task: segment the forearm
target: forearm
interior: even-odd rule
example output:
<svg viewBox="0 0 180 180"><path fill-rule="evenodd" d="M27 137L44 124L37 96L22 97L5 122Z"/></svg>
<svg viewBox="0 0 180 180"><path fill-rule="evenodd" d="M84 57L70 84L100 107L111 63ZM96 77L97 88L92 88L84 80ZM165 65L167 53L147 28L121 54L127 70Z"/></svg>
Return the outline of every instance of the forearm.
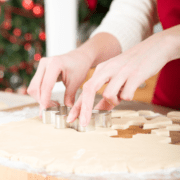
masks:
<svg viewBox="0 0 180 180"><path fill-rule="evenodd" d="M163 32L163 37L165 41L163 42L167 44L168 56L168 61L173 61L171 60L179 59L180 57L180 25L178 25L173 27L169 29L168 29Z"/></svg>
<svg viewBox="0 0 180 180"><path fill-rule="evenodd" d="M88 56L92 63L92 67L94 67L98 65L98 64L107 60L120 54L121 52L121 47L118 40L112 35L108 33L98 33L98 34L91 38L78 48L75 50L81 53L85 54Z"/></svg>

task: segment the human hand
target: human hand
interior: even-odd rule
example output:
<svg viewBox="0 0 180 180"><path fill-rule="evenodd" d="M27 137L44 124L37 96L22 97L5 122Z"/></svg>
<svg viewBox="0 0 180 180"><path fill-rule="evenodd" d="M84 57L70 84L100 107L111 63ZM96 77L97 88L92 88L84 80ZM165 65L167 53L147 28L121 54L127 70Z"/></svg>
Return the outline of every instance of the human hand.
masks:
<svg viewBox="0 0 180 180"><path fill-rule="evenodd" d="M75 105L73 107L68 117L68 122L73 122L77 117L80 113L80 122L82 126L87 126L91 118L91 114L93 106L95 94L105 83L109 83L103 93L103 99L96 105L95 109L104 110L110 110L120 103L121 99L126 100L132 100L136 89L138 88L138 86L150 77L154 75L168 62L173 59L171 58L172 48L172 44L170 38L166 36L167 32L162 32L154 35L127 51L126 52L98 65L91 79L84 84L82 94Z"/></svg>
<svg viewBox="0 0 180 180"><path fill-rule="evenodd" d="M61 79L66 87L66 89L64 103L67 106L72 107L74 103L75 95L76 92L79 87L83 82L85 79L87 73L91 66L91 61L87 55L75 50L63 55L59 56L44 58L41 59L36 73L35 74L27 90L30 95L39 102L40 106L40 112L47 107L55 105L55 102L51 101L50 100L51 96L51 92L56 82L57 81L61 81Z"/></svg>

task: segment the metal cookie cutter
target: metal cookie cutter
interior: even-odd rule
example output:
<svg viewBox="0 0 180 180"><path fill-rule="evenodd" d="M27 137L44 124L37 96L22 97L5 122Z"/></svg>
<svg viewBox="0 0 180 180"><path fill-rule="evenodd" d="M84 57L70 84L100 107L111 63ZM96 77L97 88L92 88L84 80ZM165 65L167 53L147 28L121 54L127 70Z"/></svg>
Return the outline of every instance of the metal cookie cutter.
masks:
<svg viewBox="0 0 180 180"><path fill-rule="evenodd" d="M90 123L85 127L81 126L79 122L78 123L78 130L79 132L83 132L94 131L95 129L95 115L92 114Z"/></svg>
<svg viewBox="0 0 180 180"><path fill-rule="evenodd" d="M55 114L55 128L58 129L65 129L69 127L69 125L66 121L67 119L67 115L65 115L67 114L63 115L59 112Z"/></svg>
<svg viewBox="0 0 180 180"><path fill-rule="evenodd" d="M76 119L73 123L69 123L70 128L77 130L78 130L79 123L79 119Z"/></svg>
<svg viewBox="0 0 180 180"><path fill-rule="evenodd" d="M72 108L64 105L61 105L60 108L60 110L59 110L62 115L65 114L69 114L69 113L71 109Z"/></svg>
<svg viewBox="0 0 180 180"><path fill-rule="evenodd" d="M67 106L63 105L61 105L60 110L61 115L63 115L68 114L67 110Z"/></svg>
<svg viewBox="0 0 180 180"><path fill-rule="evenodd" d="M54 125L55 121L55 113L59 112L60 108L60 106L54 106L56 107L51 107L44 110L43 111L42 115L43 123L45 124L49 124L53 123Z"/></svg>
<svg viewBox="0 0 180 180"><path fill-rule="evenodd" d="M93 112L95 115L95 126L97 127L101 127L108 128L112 126L111 113L111 111L99 110L93 110Z"/></svg>

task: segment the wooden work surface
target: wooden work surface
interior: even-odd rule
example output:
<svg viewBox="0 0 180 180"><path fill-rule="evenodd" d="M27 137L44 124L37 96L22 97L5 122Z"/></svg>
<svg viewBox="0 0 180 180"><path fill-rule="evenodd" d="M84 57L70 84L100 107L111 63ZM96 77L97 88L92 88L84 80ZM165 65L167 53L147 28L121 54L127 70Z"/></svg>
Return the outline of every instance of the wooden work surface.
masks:
<svg viewBox="0 0 180 180"><path fill-rule="evenodd" d="M41 175L34 174L26 172L26 171L14 169L7 167L1 166L0 164L0 180L65 180L65 178L56 178L51 176L45 177L44 177ZM128 110L151 110L155 112L161 113L161 114L165 115L169 112L173 110L168 108L139 102L130 102L122 101L120 105L115 108L115 109ZM128 138L132 138L133 135L139 133L150 134L151 132L151 130L143 130L142 127L134 126L130 126L128 129L124 130L118 130L118 135L114 137L116 138L121 137ZM25 107L31 107L38 106L38 104L37 103L33 103L28 105L4 110L2 110L7 112L20 110L24 108ZM171 137L176 137L175 140L176 142L177 140L177 135L178 137L178 142L180 139L180 133L177 134L171 133ZM96 95L95 104L97 104L101 98L101 96L100 95Z"/></svg>

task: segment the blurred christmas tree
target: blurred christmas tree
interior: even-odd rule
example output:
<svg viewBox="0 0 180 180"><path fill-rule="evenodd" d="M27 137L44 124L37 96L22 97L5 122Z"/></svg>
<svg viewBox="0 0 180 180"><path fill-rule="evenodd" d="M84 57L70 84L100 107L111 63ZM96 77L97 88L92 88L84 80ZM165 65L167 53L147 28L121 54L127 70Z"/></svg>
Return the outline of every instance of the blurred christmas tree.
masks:
<svg viewBox="0 0 180 180"><path fill-rule="evenodd" d="M79 8L78 12L79 20L79 33L78 31L79 36L78 37L81 42L83 42L87 40L92 32L95 30L105 16L109 10L111 4L113 0L79 0Z"/></svg>
<svg viewBox="0 0 180 180"><path fill-rule="evenodd" d="M26 90L38 66L38 62L42 56L45 56L45 43L44 10L44 0L0 0L0 66L0 90L4 90L10 92L19 92L26 95ZM100 23L108 11L112 0L78 0L79 6L78 12L79 20L79 33L80 41L83 42L87 39L91 33Z"/></svg>
<svg viewBox="0 0 180 180"><path fill-rule="evenodd" d="M0 0L0 62L0 89L11 92L12 91L20 91L24 94L26 93L26 89L35 72L39 61L42 56L45 56L45 42L44 19L44 11L43 0L9 0L11 1Z"/></svg>

